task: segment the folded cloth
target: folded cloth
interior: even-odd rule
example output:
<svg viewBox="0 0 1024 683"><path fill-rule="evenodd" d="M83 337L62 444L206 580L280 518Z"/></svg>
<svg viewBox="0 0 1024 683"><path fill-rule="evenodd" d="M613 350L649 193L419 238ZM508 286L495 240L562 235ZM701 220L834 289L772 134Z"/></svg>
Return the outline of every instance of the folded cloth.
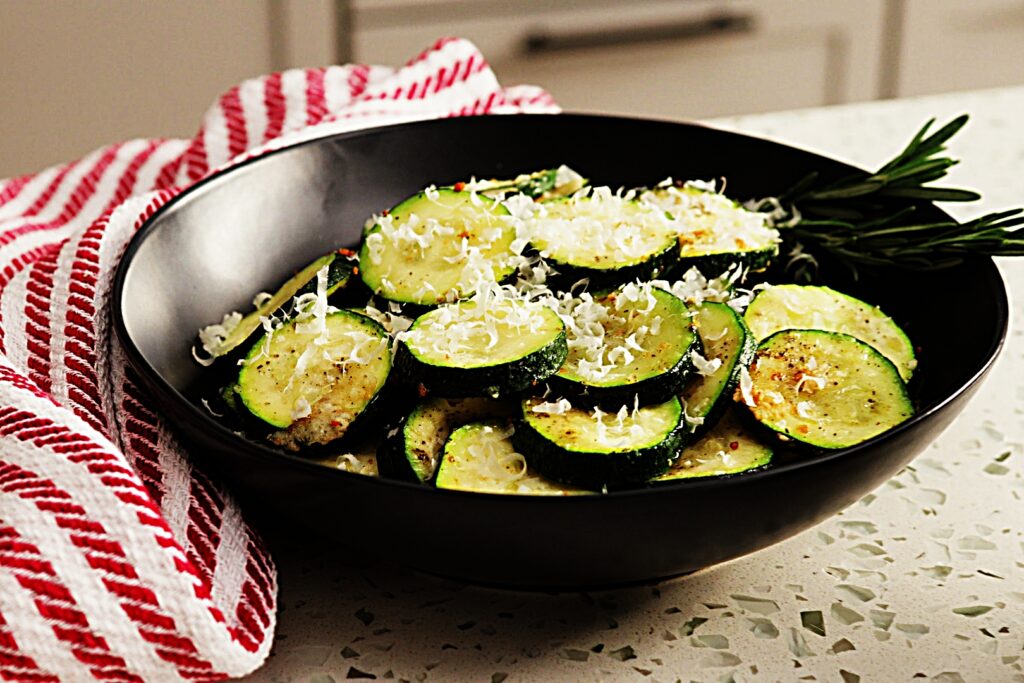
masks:
<svg viewBox="0 0 1024 683"><path fill-rule="evenodd" d="M0 183L0 679L20 681L126 681L215 680L251 672L268 656L275 624L276 574L270 557L231 499L191 463L128 367L109 323L112 272L127 242L144 219L176 193L219 168L303 138L406 120L490 113L557 112L547 92L529 85L502 89L481 54L465 40L444 39L399 70L355 65L288 71L250 80L228 91L212 106L193 140L134 140L102 148L78 161Z"/></svg>

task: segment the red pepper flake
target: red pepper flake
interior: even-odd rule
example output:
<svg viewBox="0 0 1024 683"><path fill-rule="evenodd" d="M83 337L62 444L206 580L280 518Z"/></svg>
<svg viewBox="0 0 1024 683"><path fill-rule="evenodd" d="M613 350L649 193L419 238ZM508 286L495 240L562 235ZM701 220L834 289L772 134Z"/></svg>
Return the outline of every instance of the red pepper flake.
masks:
<svg viewBox="0 0 1024 683"><path fill-rule="evenodd" d="M353 275L359 275L359 271L360 273L358 266L357 266L353 268Z"/></svg>
<svg viewBox="0 0 1024 683"><path fill-rule="evenodd" d="M332 427L336 427L336 428L341 426L341 422L337 420L331 420L330 423Z"/></svg>
<svg viewBox="0 0 1024 683"><path fill-rule="evenodd" d="M343 256L349 257L353 257L356 255L354 251L350 249L344 248L338 248L337 253Z"/></svg>
<svg viewBox="0 0 1024 683"><path fill-rule="evenodd" d="M460 239L468 239L473 236L471 234L468 230L464 230L457 235Z"/></svg>
<svg viewBox="0 0 1024 683"><path fill-rule="evenodd" d="M381 215L384 216L388 216L389 214L389 210L385 209L386 210L383 210Z"/></svg>
<svg viewBox="0 0 1024 683"><path fill-rule="evenodd" d="M418 394L421 398L425 398L429 393L426 387L421 383L418 386Z"/></svg>
<svg viewBox="0 0 1024 683"><path fill-rule="evenodd" d="M806 424L802 424L797 426L796 430L802 434L806 434L809 432L809 428Z"/></svg>
<svg viewBox="0 0 1024 683"><path fill-rule="evenodd" d="M729 446L731 450L737 450L739 447L739 442L737 441L733 441L729 443Z"/></svg>
<svg viewBox="0 0 1024 683"><path fill-rule="evenodd" d="M458 182L454 184L453 188L455 192L461 192L465 189L466 183L464 182Z"/></svg>

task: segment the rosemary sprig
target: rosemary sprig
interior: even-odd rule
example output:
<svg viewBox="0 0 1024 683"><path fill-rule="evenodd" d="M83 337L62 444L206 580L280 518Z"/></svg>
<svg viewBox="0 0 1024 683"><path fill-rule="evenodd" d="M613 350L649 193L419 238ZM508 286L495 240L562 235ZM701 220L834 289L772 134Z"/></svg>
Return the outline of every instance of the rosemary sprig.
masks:
<svg viewBox="0 0 1024 683"><path fill-rule="evenodd" d="M955 221L925 222L918 220L921 208L934 201L970 202L980 199L980 194L969 190L928 185L942 178L957 161L943 155L945 143L967 123L968 115L961 115L929 135L934 119L927 122L902 152L874 173L859 172L830 183L821 183L817 174L809 174L778 198L776 222L790 248L789 268L801 279L807 279L816 267L813 252L826 252L849 266L856 276L859 266L895 266L918 270L934 270L957 265L968 255L1024 256L1024 209L1015 209L987 214L963 223Z"/></svg>

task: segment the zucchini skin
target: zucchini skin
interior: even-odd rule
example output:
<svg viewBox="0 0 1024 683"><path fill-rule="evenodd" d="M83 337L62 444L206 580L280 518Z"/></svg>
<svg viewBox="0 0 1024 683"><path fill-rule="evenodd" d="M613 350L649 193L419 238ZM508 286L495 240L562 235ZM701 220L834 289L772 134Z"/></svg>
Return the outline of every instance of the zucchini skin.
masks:
<svg viewBox="0 0 1024 683"><path fill-rule="evenodd" d="M733 359L728 379L724 383L710 407L702 415L692 415L692 417L700 417L704 420L699 424L691 424L691 438L700 438L714 427L732 403L732 396L739 381L741 371L751 363L757 348L757 344L742 316L726 304L714 302L704 302L698 309L698 316L701 308L707 306L729 314L730 321L735 324L743 336L739 349ZM704 343L698 327L698 338L702 343L702 354L711 346L711 342ZM691 378L691 382L700 382L706 378L696 375ZM681 401L685 394L685 389L680 396Z"/></svg>
<svg viewBox="0 0 1024 683"><path fill-rule="evenodd" d="M589 291L598 291L615 288L636 280L645 281L659 278L673 270L679 259L679 248L673 244L661 252L653 255L643 262L623 266L616 268L602 269L568 264L549 257L543 257L545 262L556 271L549 276L548 280L552 289L568 291L575 283L587 279Z"/></svg>
<svg viewBox="0 0 1024 683"><path fill-rule="evenodd" d="M635 401L643 406L664 402L678 395L693 374L694 368L691 351L701 352L702 348L698 335L694 334L691 344L675 365L662 374L644 379L632 384L613 386L592 386L555 374L546 379L553 395L571 397L578 405L586 407L618 408L623 405L633 405Z"/></svg>
<svg viewBox="0 0 1024 683"><path fill-rule="evenodd" d="M469 423L485 419L510 418L514 413L514 406L491 399L477 398L449 401L440 397L419 402L396 426L389 431L378 452L378 467L382 476L412 483L429 484L436 478L444 448L444 443L455 430ZM431 409L440 410L439 419L429 423L440 435L440 449L435 453L430 452L429 444L419 441L413 432L418 420L426 420L425 414ZM447 407L436 402L448 403Z"/></svg>
<svg viewBox="0 0 1024 683"><path fill-rule="evenodd" d="M739 266L749 271L761 271L767 269L773 262L778 255L778 245L774 245L768 248L733 252L720 252L697 255L680 255L671 274L680 276L692 267L697 268L706 278L713 278L723 274L735 266Z"/></svg>
<svg viewBox="0 0 1024 683"><path fill-rule="evenodd" d="M657 444L629 451L607 452L587 452L567 450L547 438L531 426L525 417L517 421L512 439L515 449L526 457L529 466L546 478L567 485L594 490L622 488L643 483L666 472L675 461L688 437L685 421L680 408L680 419L673 429Z"/></svg>
<svg viewBox="0 0 1024 683"><path fill-rule="evenodd" d="M680 453L678 458L668 471L651 481L650 485L658 485L686 479L713 477L717 478L732 477L766 468L770 465L774 452L764 441L756 437L760 427L751 427L733 410L721 417L704 437L690 443ZM739 458L741 462L729 464L715 453L720 448Z"/></svg>
<svg viewBox="0 0 1024 683"><path fill-rule="evenodd" d="M487 469L495 467L494 456L509 456L514 453L511 441L500 436L497 442L487 437L487 430L497 431L506 429L509 425L503 421L488 420L471 422L453 431L445 444L435 480L435 486L440 489L456 490L495 495L537 495L548 496L585 495L590 491L568 488L544 478L528 469L519 478L509 481L497 480L488 473L480 473L479 465L484 464ZM487 441L491 441L490 448L483 448ZM474 446L480 449L474 453ZM498 453L493 452L496 445Z"/></svg>
<svg viewBox="0 0 1024 683"><path fill-rule="evenodd" d="M399 287L389 295L383 291L386 274L379 273L391 264L374 264L368 242L371 235L382 232L382 224L378 222L364 227L363 238L359 249L360 276L365 286L373 293L374 297L406 305L420 306L430 309L438 304L434 297L428 296L417 297L415 292L410 290L413 283L395 283ZM422 215L418 210L421 204L435 204L426 191L421 191L403 200L391 208L387 214L398 220L405 220L414 215ZM458 200L461 205L470 201L471 192L438 187L436 201ZM511 261L500 268L494 267L494 279L500 283L515 277L517 265ZM480 212L491 218L509 216L508 210L502 204L495 204ZM474 292L464 288L463 283L456 282L453 288L460 299L470 297ZM432 271L428 274L436 276L444 262L436 260L432 264ZM514 238L514 230L510 227L502 238L511 243ZM454 206L446 206L450 213L442 215L439 220L451 219L451 211L459 207L459 203ZM443 288L438 294L442 294L451 288ZM423 284L421 280L414 284ZM500 252L510 251L506 248Z"/></svg>
<svg viewBox="0 0 1024 683"><path fill-rule="evenodd" d="M356 266L355 262L350 261L346 258L341 256L335 256L328 267L326 286L326 293L329 298L340 290L347 288ZM316 294L318 284L315 276L296 291L295 298L308 294Z"/></svg>
<svg viewBox="0 0 1024 683"><path fill-rule="evenodd" d="M648 354L659 360L667 353L679 354L673 366L661 370L658 374L630 382L628 376L619 384L589 382L577 373L578 366L572 368L572 355L565 366L547 382L554 395L574 398L581 407L597 407L617 409L623 405L664 403L682 390L693 370L692 351L700 352L702 348L698 334L692 322L685 322L691 314L685 303L670 292L654 288L651 292L656 302L652 310L643 314L661 317L663 321L661 333L650 337L655 346L638 352L642 358L635 358L625 368L640 375L641 369L636 366L638 361L642 364ZM594 298L606 306L611 305L608 299L615 291ZM627 320L636 317L636 312L626 309ZM612 322L612 328L618 327L621 322ZM609 325L602 323L607 333ZM667 342L670 346L667 350L663 347Z"/></svg>
<svg viewBox="0 0 1024 683"><path fill-rule="evenodd" d="M404 436L408 415L396 427L389 431L377 451L377 464L380 477L419 484L429 484L436 474L436 462L429 476L424 477L422 472L417 470L409 459Z"/></svg>
<svg viewBox="0 0 1024 683"><path fill-rule="evenodd" d="M303 268L277 287L272 296L279 297L290 287L297 287L292 294L276 306L253 310L245 314L236 329L240 331L248 330L243 337L240 333L230 344L226 344L215 358L215 364L228 367L232 367L246 355L250 346L265 334L260 317L278 315L288 320L295 317L294 301L298 297L308 294L317 294L317 279L315 270L301 285L295 281L303 271L311 268L321 262L328 267L326 293L332 303L338 303L347 292L354 289L353 285L355 264L334 251L320 257ZM196 347L201 348L197 340Z"/></svg>
<svg viewBox="0 0 1024 683"><path fill-rule="evenodd" d="M751 330L763 338L782 329L815 329L848 334L872 346L896 365L904 381L910 381L917 363L912 343L903 329L889 316L872 304L829 287L785 284L772 286L758 293L747 309L744 318ZM810 307L811 311L798 313L791 308L794 297L801 306ZM827 321L816 316L817 311L826 314Z"/></svg>
<svg viewBox="0 0 1024 683"><path fill-rule="evenodd" d="M434 365L423 362L412 353L404 340L399 343L395 357L395 368L405 380L414 386L422 386L426 392L440 397L457 398L477 396L506 396L524 391L552 375L560 368L569 352L564 328L549 344L521 358L499 365L465 368Z"/></svg>
<svg viewBox="0 0 1024 683"><path fill-rule="evenodd" d="M377 402L390 384L393 373L393 362L389 348L383 348L380 358L387 372L378 378L369 373L365 378L372 393L360 398L360 402L344 407L345 419L340 415L341 405L330 406L330 402L338 398L337 393L353 387L351 374L346 383L339 382L329 385L328 390L313 401L306 416L298 418L281 417L283 409L273 401L282 399L278 385L270 387L271 395L260 393L261 385L273 380L275 358L280 358L285 349L272 350L272 354L258 364L248 363L242 366L233 385L227 389L236 396L238 406L243 409L254 419L261 421L274 430L267 434L267 439L277 447L291 451L328 444L339 441L352 431L353 425L366 423L367 415L372 416ZM388 338L387 333L379 323L360 313L348 310L337 310L327 314L328 324L336 320L348 321L367 330L381 342ZM277 342L285 335L294 334L294 320L273 333ZM312 377L308 370L300 377L300 381L325 381L315 373L322 371L326 377L329 371L315 369ZM249 349L248 360L262 352L263 337ZM271 368L264 373L259 372L265 365ZM375 367L367 364L367 373Z"/></svg>
<svg viewBox="0 0 1024 683"><path fill-rule="evenodd" d="M778 331L761 342L750 366L753 383L754 405L747 405L738 388L734 397L749 420L755 422L764 434L773 436L778 440L815 452L848 448L883 434L913 416L914 408L905 383L900 376L898 367L872 346L848 334L822 330L795 329ZM795 405L781 420L771 413L769 400L761 400L760 395L767 397L765 389L759 382L761 371L756 365L761 361L781 360L778 372L769 373L769 380L781 383L792 380L786 375L785 367L801 375L806 359L788 348L815 340L831 341L863 354L857 359L861 374L869 372L872 365L885 377L875 378L886 383L871 387L870 411L881 410L880 414L867 416L868 421L878 419L875 426L880 428L859 438L839 431L844 425L845 416L837 415L834 408L819 418L803 417L803 424L791 417L800 413ZM829 438L812 433L807 423L814 425L814 429L836 429ZM840 406L845 409L853 406L858 397L844 399ZM862 376L851 383L854 388L864 388L866 377ZM818 349L818 357L825 357L825 362L834 365L833 360L824 355L828 352ZM856 427L865 425L865 415L857 415ZM823 390L828 391L829 384L836 384L825 377ZM830 396L824 395L826 408ZM795 427L789 425L790 420L797 423ZM784 397L781 405L789 405Z"/></svg>

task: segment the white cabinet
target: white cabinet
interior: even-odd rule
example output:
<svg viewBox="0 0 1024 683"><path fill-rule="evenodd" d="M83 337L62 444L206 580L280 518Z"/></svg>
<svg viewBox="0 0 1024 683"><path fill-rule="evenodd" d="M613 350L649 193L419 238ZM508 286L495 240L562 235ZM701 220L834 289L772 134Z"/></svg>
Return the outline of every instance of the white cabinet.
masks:
<svg viewBox="0 0 1024 683"><path fill-rule="evenodd" d="M830 104L878 97L885 0L836 3L813 0L717 0L606 2L579 3L568 0L509 2L414 0L357 0L352 6L352 50L355 60L377 63L397 63L441 35L458 35L475 41L504 84L526 82L545 86L565 109L691 118Z"/></svg>
<svg viewBox="0 0 1024 683"><path fill-rule="evenodd" d="M905 0L897 79L897 96L907 96L1020 84L1024 84L1024 0Z"/></svg>

